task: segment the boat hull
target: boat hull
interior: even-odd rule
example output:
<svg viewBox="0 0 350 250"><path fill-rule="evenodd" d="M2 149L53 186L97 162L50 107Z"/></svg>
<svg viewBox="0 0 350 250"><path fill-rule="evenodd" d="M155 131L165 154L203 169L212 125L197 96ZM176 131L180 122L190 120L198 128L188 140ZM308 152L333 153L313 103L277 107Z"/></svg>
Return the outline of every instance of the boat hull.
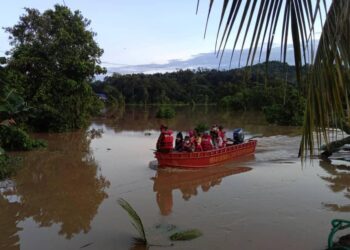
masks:
<svg viewBox="0 0 350 250"><path fill-rule="evenodd" d="M255 140L250 140L240 144L229 146L222 148L208 151L196 152L188 153L190 152L178 152L174 151L169 153L155 152L155 157L158 161L159 167L165 167L188 168L202 168L216 166L233 160L239 157L251 154L255 152L257 141Z"/></svg>

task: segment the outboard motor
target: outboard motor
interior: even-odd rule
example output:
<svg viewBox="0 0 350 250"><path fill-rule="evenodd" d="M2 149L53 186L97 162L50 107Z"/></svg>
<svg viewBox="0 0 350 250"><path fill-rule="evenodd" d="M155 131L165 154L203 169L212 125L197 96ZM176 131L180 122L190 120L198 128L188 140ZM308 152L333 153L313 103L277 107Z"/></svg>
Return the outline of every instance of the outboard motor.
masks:
<svg viewBox="0 0 350 250"><path fill-rule="evenodd" d="M244 132L242 128L238 128L234 130L233 133L233 138L234 144L239 144L244 142Z"/></svg>

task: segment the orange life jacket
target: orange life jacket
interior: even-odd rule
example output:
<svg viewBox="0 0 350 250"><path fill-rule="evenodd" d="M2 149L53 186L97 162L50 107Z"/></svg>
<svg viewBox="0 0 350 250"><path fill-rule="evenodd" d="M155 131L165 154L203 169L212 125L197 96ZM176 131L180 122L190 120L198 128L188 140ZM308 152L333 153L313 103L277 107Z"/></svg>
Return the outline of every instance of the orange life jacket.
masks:
<svg viewBox="0 0 350 250"><path fill-rule="evenodd" d="M169 151L173 149L173 140L174 142L173 132L171 130L167 130L162 132L162 140L160 144L160 150L167 150Z"/></svg>

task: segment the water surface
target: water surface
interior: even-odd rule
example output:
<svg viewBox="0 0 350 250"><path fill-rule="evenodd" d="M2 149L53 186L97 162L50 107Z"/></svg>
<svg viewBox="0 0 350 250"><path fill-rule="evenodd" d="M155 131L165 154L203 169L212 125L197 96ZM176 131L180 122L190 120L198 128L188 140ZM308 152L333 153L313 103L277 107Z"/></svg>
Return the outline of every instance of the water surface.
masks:
<svg viewBox="0 0 350 250"><path fill-rule="evenodd" d="M169 121L154 119L155 108L127 107L126 109L108 113L107 117L94 120L86 131L58 134L40 134L35 136L48 140L48 149L16 154L23 157L23 166L15 177L0 184L0 249L142 249L134 244L133 237L137 235L126 213L117 204L117 198L123 198L130 202L142 218L151 242L155 244L169 244L168 235L175 230L197 228L203 232L203 236L192 241L175 243L171 249L325 249L330 228L330 221L334 218L347 218L350 210L350 170L342 164L315 159L306 161L303 166L297 156L300 138L298 128L271 126L267 125L261 114L248 112L242 113L221 111L214 107L179 108L177 117ZM158 134L158 128L163 122L176 131L184 131L200 123L212 124L217 123L224 125L229 136L234 128L244 127L248 137L259 135L255 156L246 157L217 168L193 171L175 170L157 170L154 163L153 151ZM92 128L104 131L100 135L88 133ZM166 247L151 247L151 249L170 249Z"/></svg>

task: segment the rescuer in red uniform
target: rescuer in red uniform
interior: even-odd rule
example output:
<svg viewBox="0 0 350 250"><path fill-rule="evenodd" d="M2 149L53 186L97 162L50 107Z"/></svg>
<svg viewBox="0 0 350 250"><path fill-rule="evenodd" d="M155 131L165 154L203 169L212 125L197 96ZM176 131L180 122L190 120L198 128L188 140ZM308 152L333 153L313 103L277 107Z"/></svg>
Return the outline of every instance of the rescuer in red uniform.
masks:
<svg viewBox="0 0 350 250"><path fill-rule="evenodd" d="M173 149L173 143L174 139L172 130L169 130L166 126L162 125L161 125L160 129L161 133L158 139L157 144L157 151L164 152L164 153L171 152Z"/></svg>
<svg viewBox="0 0 350 250"><path fill-rule="evenodd" d="M205 132L203 136L202 137L201 145L204 152L205 151L211 150L213 149L212 140L212 139L208 132Z"/></svg>

